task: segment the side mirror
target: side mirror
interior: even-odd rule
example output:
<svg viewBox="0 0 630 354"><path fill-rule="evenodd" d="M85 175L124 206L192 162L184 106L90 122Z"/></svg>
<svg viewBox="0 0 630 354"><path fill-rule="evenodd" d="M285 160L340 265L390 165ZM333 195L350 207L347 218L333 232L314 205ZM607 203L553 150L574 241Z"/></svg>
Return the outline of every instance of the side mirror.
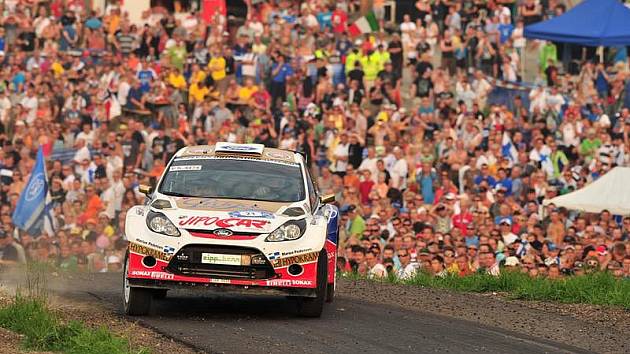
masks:
<svg viewBox="0 0 630 354"><path fill-rule="evenodd" d="M153 187L148 185L139 185L139 192L144 194L147 195L147 196L153 192Z"/></svg>
<svg viewBox="0 0 630 354"><path fill-rule="evenodd" d="M333 203L335 200L335 194L329 194L320 197L320 202L324 204L326 204Z"/></svg>

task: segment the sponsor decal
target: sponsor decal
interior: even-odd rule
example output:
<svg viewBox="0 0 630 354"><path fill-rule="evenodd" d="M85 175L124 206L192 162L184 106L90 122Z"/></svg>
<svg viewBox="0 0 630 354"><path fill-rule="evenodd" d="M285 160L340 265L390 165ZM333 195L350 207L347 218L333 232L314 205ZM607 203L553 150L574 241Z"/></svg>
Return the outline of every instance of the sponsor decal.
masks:
<svg viewBox="0 0 630 354"><path fill-rule="evenodd" d="M154 279L172 280L174 279L174 275L169 273L152 271L150 277Z"/></svg>
<svg viewBox="0 0 630 354"><path fill-rule="evenodd" d="M245 208L259 210L256 208L248 207L248 205L239 202L227 200L213 199L200 198L192 197L183 197L178 203L182 208L199 209L211 209L224 210L247 209Z"/></svg>
<svg viewBox="0 0 630 354"><path fill-rule="evenodd" d="M199 171L203 168L202 167L201 165L183 165L181 166L171 166L169 169L169 171L174 171L172 172L179 171Z"/></svg>
<svg viewBox="0 0 630 354"><path fill-rule="evenodd" d="M317 260L319 252L315 251L316 252L312 252L304 254L293 256L286 258L277 259L272 262L273 267L276 268L284 267L288 266L292 264L299 263L297 264L312 262Z"/></svg>
<svg viewBox="0 0 630 354"><path fill-rule="evenodd" d="M186 154L208 154L212 152L213 151L213 147L199 147L195 148L188 148L186 152Z"/></svg>
<svg viewBox="0 0 630 354"><path fill-rule="evenodd" d="M131 271L130 275L135 276L139 276L150 277L154 279L170 280L174 280L174 275L169 273L164 272L152 271L136 270L132 270L134 271Z"/></svg>
<svg viewBox="0 0 630 354"><path fill-rule="evenodd" d="M267 280L266 283L267 286L312 286L313 282L312 280L306 280L284 279L275 279L273 280Z"/></svg>
<svg viewBox="0 0 630 354"><path fill-rule="evenodd" d="M163 252L169 255L173 255L175 252L175 248L170 246L164 246L163 248Z"/></svg>
<svg viewBox="0 0 630 354"><path fill-rule="evenodd" d="M177 257L177 260L182 261L188 261L189 259L189 255L185 254L179 254L175 257Z"/></svg>
<svg viewBox="0 0 630 354"><path fill-rule="evenodd" d="M230 212L229 215L230 217L243 218L260 218L273 219L274 215L271 213L263 210L259 210L251 209L252 210L247 210Z"/></svg>
<svg viewBox="0 0 630 354"><path fill-rule="evenodd" d="M222 151L226 151L245 152L256 152L261 150L260 147L256 146L246 145L234 145L222 144L218 146L217 146L216 150L217 152Z"/></svg>
<svg viewBox="0 0 630 354"><path fill-rule="evenodd" d="M265 151L264 156L271 158L276 159L290 160L292 157L290 153L283 152L279 151L273 151L267 150L269 151Z"/></svg>
<svg viewBox="0 0 630 354"><path fill-rule="evenodd" d="M168 261L171 259L172 255L167 254L161 251L141 245L136 243L130 242L128 247L130 252L133 252L139 254L145 255L152 256L157 259Z"/></svg>
<svg viewBox="0 0 630 354"><path fill-rule="evenodd" d="M192 156L180 157L174 160L177 161L181 161L194 160L207 159L211 159L211 156L206 156L199 155L195 156Z"/></svg>
<svg viewBox="0 0 630 354"><path fill-rule="evenodd" d="M272 253L268 253L267 256L269 260L275 260L280 258L280 252L274 252Z"/></svg>
<svg viewBox="0 0 630 354"><path fill-rule="evenodd" d="M146 215L145 214L144 208L135 208L136 214L137 215L142 216Z"/></svg>
<svg viewBox="0 0 630 354"><path fill-rule="evenodd" d="M229 284L232 282L228 279L209 279L210 283L225 284Z"/></svg>
<svg viewBox="0 0 630 354"><path fill-rule="evenodd" d="M308 249L299 249L285 252L281 252L281 254L283 257L293 255L304 253L311 251L313 250L310 248L306 248Z"/></svg>
<svg viewBox="0 0 630 354"><path fill-rule="evenodd" d="M141 239L136 239L135 242L141 243L141 244L152 247L158 249L162 249L163 247L154 243L150 241L146 241Z"/></svg>
<svg viewBox="0 0 630 354"><path fill-rule="evenodd" d="M240 227L262 229L265 225L269 224L269 221L263 220L256 220L240 218L231 218L221 219L217 217L201 216L195 216L189 217L185 216L181 216L178 225L187 227L196 226L209 226L214 225L220 228L225 228Z"/></svg>
<svg viewBox="0 0 630 354"><path fill-rule="evenodd" d="M223 229L217 229L213 231L213 234L217 236L226 237L228 237L232 235L233 233L231 230L222 228Z"/></svg>

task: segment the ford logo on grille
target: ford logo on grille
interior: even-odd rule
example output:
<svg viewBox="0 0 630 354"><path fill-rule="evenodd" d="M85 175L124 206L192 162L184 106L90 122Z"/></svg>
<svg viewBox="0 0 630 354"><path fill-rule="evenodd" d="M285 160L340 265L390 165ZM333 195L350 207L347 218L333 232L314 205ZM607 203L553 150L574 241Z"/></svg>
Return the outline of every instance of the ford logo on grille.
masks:
<svg viewBox="0 0 630 354"><path fill-rule="evenodd" d="M222 228L223 229L217 229L213 231L213 234L217 236L226 237L228 237L232 235L233 233L231 230Z"/></svg>

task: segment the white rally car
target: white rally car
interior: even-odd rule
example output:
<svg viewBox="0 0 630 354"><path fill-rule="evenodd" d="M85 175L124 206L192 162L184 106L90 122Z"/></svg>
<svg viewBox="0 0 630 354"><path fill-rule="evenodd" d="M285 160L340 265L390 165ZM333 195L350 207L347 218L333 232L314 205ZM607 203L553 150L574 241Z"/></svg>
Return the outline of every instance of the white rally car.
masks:
<svg viewBox="0 0 630 354"><path fill-rule="evenodd" d="M298 313L304 316L320 317L324 301L331 302L334 296L338 230L338 209L331 203L335 196L319 196L302 156L293 152L265 147L258 144L218 143L214 146L194 146L180 149L168 164L156 187L141 186L140 190L148 196L146 204L132 207L127 213L124 233L129 243L124 267L123 283L124 311L130 315L143 315L149 312L153 298L162 298L170 288L202 288L248 294L282 295L297 298Z"/></svg>

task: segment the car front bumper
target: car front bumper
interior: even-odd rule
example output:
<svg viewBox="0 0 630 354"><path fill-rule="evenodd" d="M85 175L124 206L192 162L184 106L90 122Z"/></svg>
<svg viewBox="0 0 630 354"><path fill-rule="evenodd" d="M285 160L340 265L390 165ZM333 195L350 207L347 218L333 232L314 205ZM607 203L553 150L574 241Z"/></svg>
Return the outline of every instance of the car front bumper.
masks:
<svg viewBox="0 0 630 354"><path fill-rule="evenodd" d="M181 253L174 255L157 254L153 252L146 252L147 247L135 247L130 243L128 258L127 276L130 286L161 289L189 289L193 288L213 290L241 294L299 296L314 297L317 284L317 260L319 256L317 252L313 252L300 256L286 258L292 262L280 261L268 261L266 272L259 272L227 271L223 269L205 269L203 275L200 271L183 273L195 266L203 266L198 263L191 263L191 267L181 267L175 257ZM288 268L289 264L299 264L303 270L300 274L294 275L289 274ZM148 255L155 258L155 265L147 266L144 261Z"/></svg>

